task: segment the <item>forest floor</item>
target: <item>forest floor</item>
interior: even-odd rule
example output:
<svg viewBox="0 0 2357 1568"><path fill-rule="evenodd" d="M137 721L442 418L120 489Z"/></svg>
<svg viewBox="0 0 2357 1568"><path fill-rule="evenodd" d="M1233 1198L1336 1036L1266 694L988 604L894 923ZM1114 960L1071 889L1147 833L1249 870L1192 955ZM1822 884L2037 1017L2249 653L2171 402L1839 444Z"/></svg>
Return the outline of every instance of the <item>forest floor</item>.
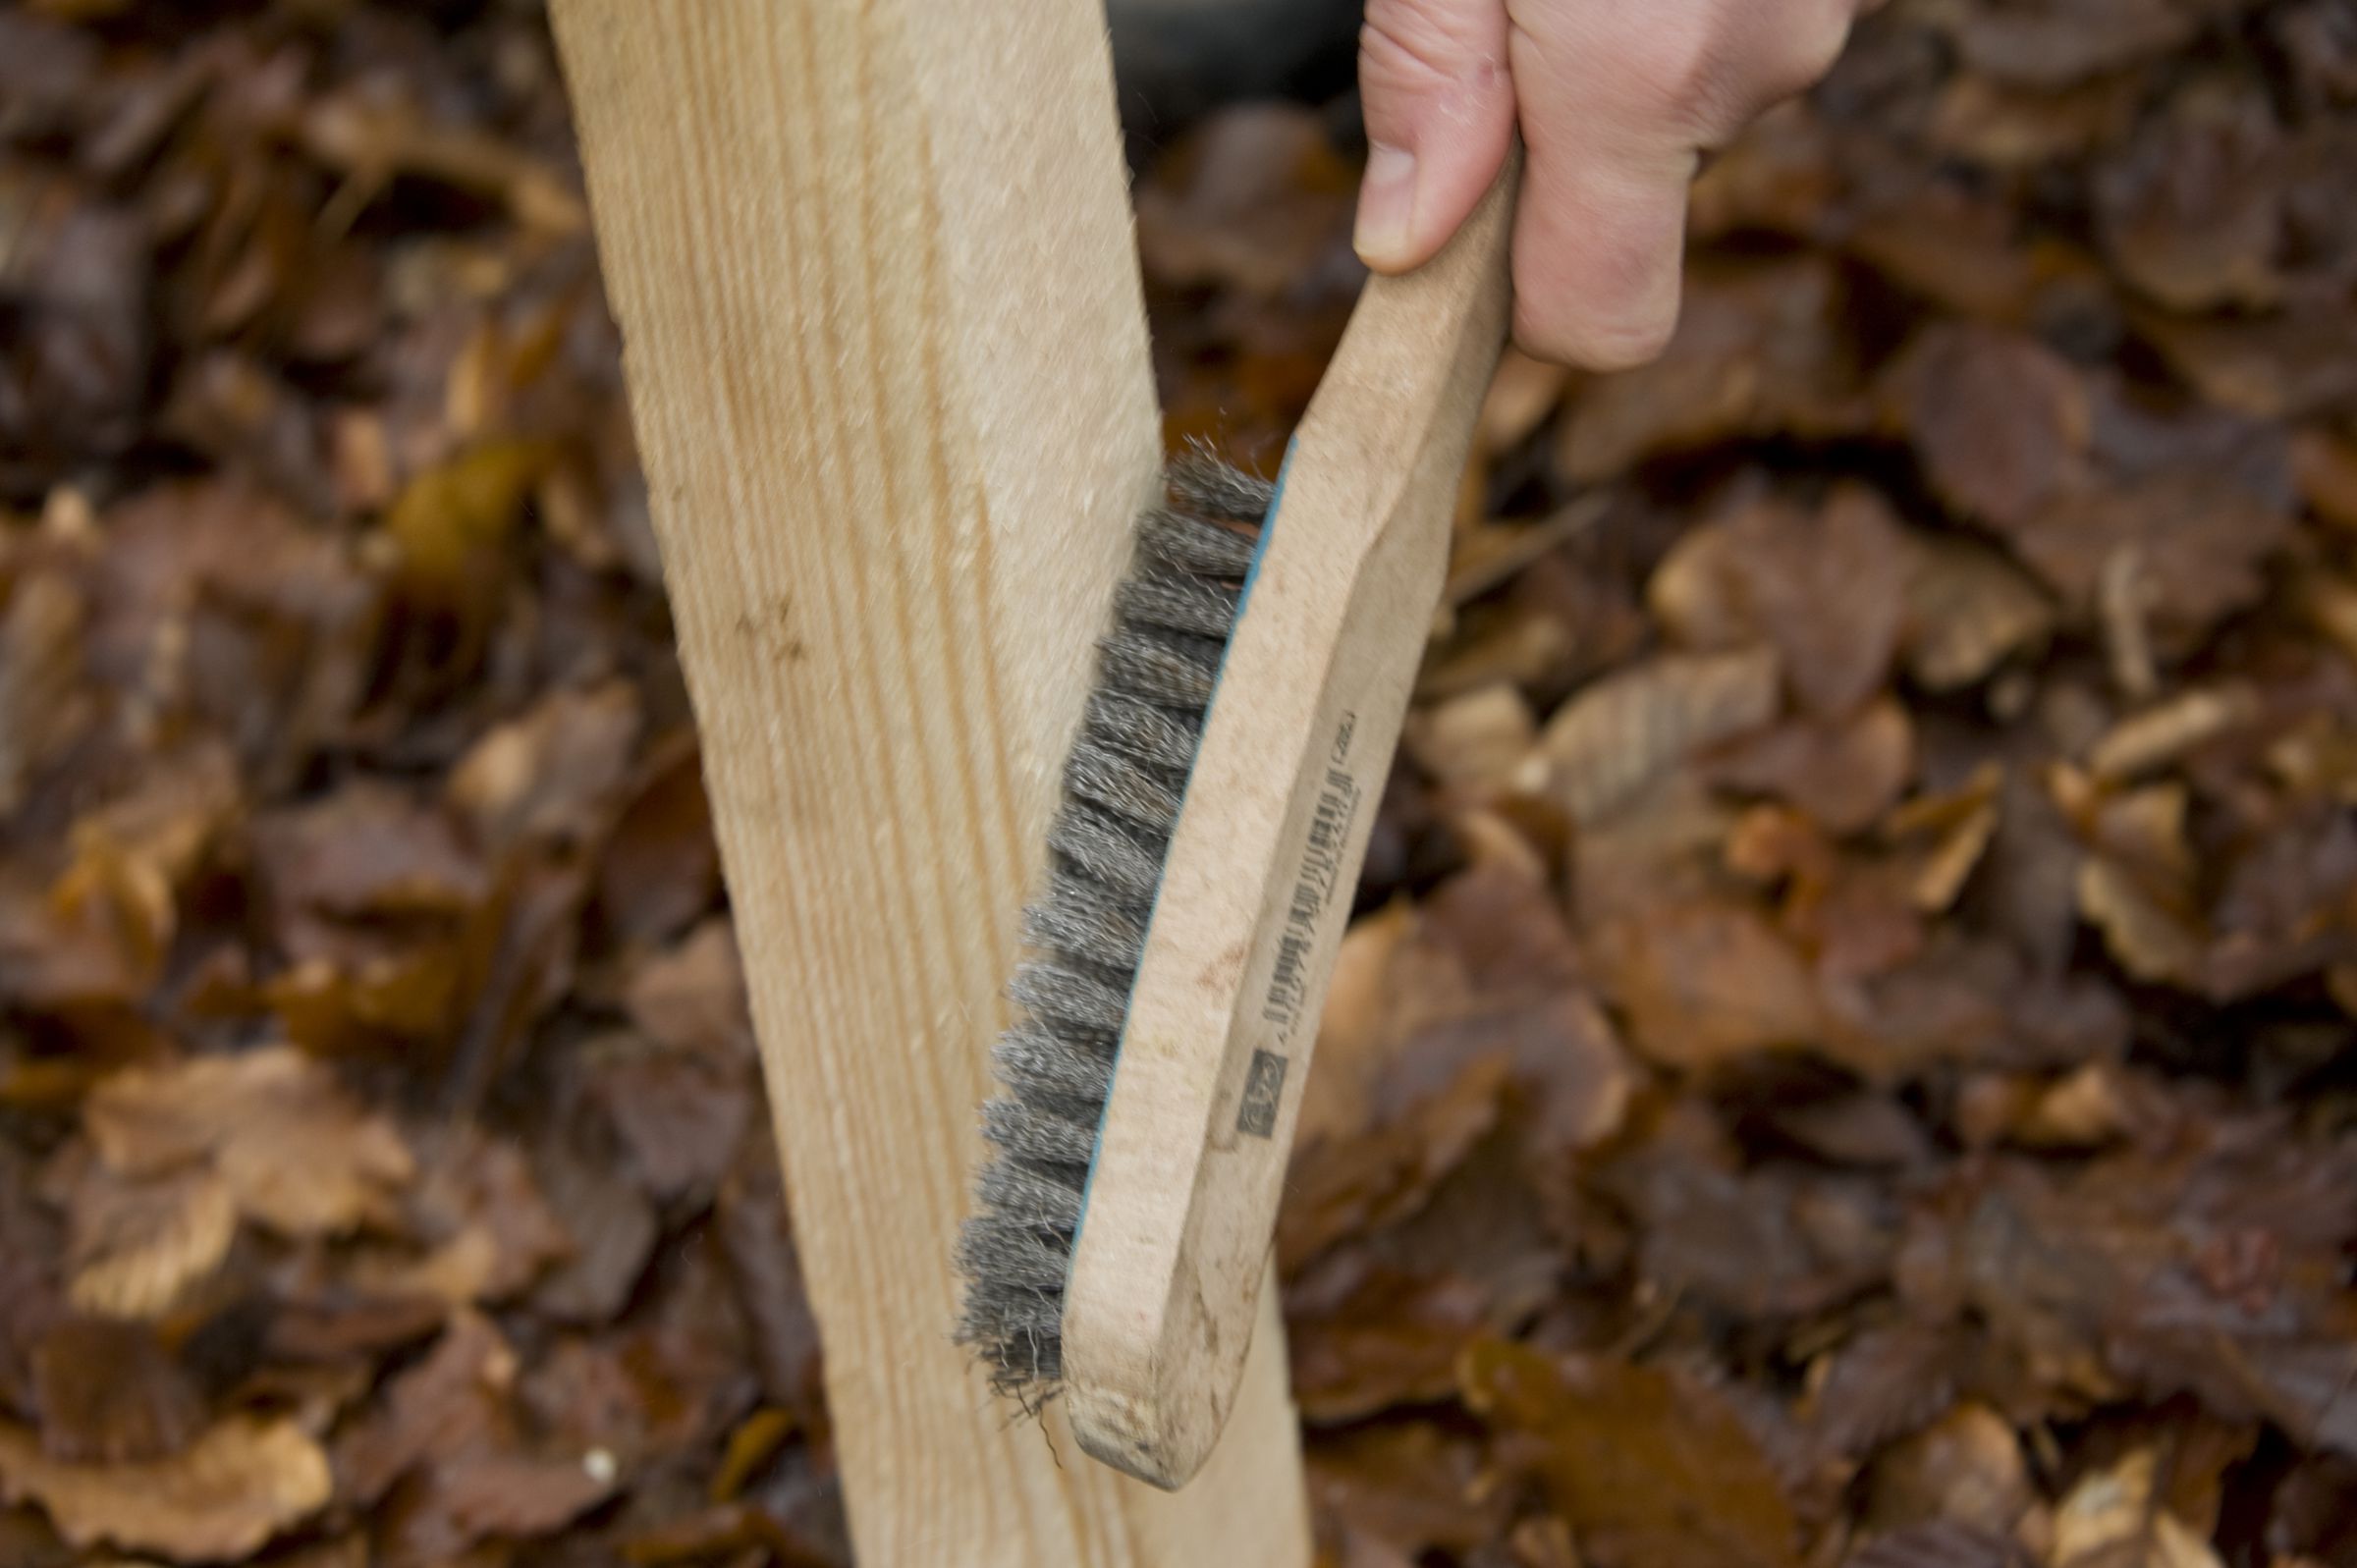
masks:
<svg viewBox="0 0 2357 1568"><path fill-rule="evenodd" d="M1684 324L1658 365L1594 379L1508 357L1486 410L1452 573L1324 1023L1280 1237L1295 1390L1330 1568L2308 1568L2357 1565L2357 15L2341 0L1901 0L1870 19L1829 82L1711 161L1695 192ZM0 8L0 1564L255 1560L287 1566L849 1562L824 1403L559 75L531 4L24 0ZM1349 106L1232 108L1153 148L1138 188L1141 248L1170 434L1272 462L1355 295Z"/></svg>

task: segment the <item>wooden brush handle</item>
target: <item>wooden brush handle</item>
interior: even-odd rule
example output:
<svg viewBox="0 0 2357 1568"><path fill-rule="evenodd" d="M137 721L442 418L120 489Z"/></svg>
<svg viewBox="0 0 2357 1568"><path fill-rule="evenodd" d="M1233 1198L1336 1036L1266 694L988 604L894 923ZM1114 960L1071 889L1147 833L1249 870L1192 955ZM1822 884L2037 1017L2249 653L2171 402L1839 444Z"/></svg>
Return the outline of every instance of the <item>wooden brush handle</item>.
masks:
<svg viewBox="0 0 2357 1568"><path fill-rule="evenodd" d="M1452 514L1476 418L1503 345L1509 304L1507 258L1516 157L1448 248L1411 276L1371 279L1289 450L1276 502L1185 795L1132 998L1067 1293L1063 1354L1070 1417L1082 1446L1099 1459L1165 1487L1182 1486L1206 1459L1224 1423L1249 1342L1296 1115L1329 977L1444 576Z"/></svg>

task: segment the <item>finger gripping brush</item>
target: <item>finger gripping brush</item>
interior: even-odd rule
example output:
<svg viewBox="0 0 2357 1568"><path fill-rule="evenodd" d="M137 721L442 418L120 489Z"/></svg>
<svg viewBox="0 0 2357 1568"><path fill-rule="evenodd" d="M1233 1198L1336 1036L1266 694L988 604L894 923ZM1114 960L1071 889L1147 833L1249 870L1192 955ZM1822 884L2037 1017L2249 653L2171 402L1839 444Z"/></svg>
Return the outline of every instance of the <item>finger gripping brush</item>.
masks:
<svg viewBox="0 0 2357 1568"><path fill-rule="evenodd" d="M1050 838L1050 872L1024 929L1034 952L1009 988L1024 1013L995 1048L1004 1093L983 1109L991 1155L959 1252L967 1284L960 1335L991 1368L995 1386L1032 1406L1061 1392L1080 1444L1098 1459L1167 1488L1190 1480L1217 1440L1244 1364L1318 1015L1444 574L1451 516L1478 410L1505 337L1512 164L1446 250L1412 275L1370 280L1272 487L1200 456L1172 465L1166 502L1141 518L1132 575L1122 585Z"/></svg>

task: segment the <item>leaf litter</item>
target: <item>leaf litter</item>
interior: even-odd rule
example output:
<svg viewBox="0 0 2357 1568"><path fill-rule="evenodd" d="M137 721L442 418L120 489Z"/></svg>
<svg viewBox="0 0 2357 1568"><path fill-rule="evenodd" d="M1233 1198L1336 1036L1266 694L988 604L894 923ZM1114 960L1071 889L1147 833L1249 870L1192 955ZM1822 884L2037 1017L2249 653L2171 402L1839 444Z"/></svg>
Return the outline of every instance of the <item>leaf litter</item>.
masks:
<svg viewBox="0 0 2357 1568"><path fill-rule="evenodd" d="M1598 378L1507 358L1485 411L1451 573L1321 1034L1277 1249L1324 1563L1394 1568L2306 1568L2357 1558L2357 227L2347 221L2357 30L2326 0L1896 0L1865 21L1832 79L1717 156L1696 189L1686 317L1659 365ZM672 647L552 50L535 7L242 6L189 14L48 0L0 14L0 1556L46 1563L849 1562L819 1349L774 1157L686 699ZM1168 430L1271 464L1353 299L1348 108L1262 103L1214 112L1141 154L1139 243Z"/></svg>

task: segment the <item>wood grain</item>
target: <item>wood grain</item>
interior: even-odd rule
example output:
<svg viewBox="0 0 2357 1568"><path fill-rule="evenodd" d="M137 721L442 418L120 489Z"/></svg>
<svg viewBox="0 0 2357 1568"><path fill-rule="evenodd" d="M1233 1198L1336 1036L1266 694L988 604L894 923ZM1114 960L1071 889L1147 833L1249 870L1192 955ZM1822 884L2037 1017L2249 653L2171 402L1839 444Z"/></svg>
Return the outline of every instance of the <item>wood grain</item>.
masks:
<svg viewBox="0 0 2357 1568"><path fill-rule="evenodd" d="M660 539L825 1363L855 1543L864 1565L1297 1568L1309 1555L1297 1446L1277 1323L1265 1316L1227 1438L1195 1487L1170 1497L1083 1460L1061 1424L1013 1419L949 1338L958 1299L950 1252L980 1145L974 1126L1017 928L1132 515L1159 466L1157 424L1100 14L1091 0L558 0L554 6Z"/></svg>

